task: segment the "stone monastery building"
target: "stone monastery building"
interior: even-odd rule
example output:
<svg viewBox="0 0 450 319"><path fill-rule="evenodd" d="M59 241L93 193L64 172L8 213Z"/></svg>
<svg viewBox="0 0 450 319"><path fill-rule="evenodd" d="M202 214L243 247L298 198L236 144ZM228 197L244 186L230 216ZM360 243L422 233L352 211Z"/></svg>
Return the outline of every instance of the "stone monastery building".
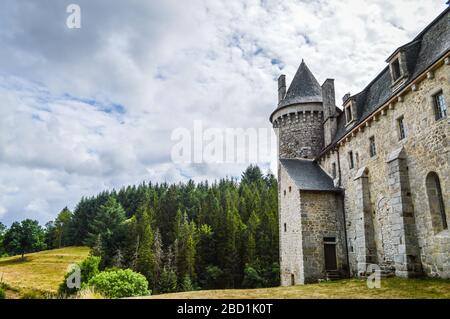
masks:
<svg viewBox="0 0 450 319"><path fill-rule="evenodd" d="M450 9L443 12L412 41L397 49L386 60L387 66L363 91L355 95L345 94L342 103L342 110L336 106L334 81L328 78L321 86L303 61L286 92L285 76L281 75L278 81L278 105L270 118L278 138L279 172L280 260L282 285L302 284L335 277L363 276L380 267L382 274L409 277L422 275L445 278L450 278L450 235L449 231L450 213L450 117L448 107L450 103Z"/></svg>

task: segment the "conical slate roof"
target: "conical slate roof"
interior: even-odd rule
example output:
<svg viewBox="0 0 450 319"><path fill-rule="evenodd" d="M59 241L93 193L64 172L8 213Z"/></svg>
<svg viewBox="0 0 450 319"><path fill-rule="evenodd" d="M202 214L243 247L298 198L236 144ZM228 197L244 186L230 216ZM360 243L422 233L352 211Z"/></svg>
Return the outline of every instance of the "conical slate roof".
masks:
<svg viewBox="0 0 450 319"><path fill-rule="evenodd" d="M316 79L307 66L303 60L302 61L293 79L284 99L280 102L279 107L281 107L293 104L301 103L322 102L322 92L321 87Z"/></svg>

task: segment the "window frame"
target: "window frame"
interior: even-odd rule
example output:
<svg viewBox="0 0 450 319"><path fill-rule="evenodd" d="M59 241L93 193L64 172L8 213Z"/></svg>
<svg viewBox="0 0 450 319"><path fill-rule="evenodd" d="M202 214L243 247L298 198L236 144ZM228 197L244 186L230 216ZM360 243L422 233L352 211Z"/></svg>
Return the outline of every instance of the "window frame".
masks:
<svg viewBox="0 0 450 319"><path fill-rule="evenodd" d="M448 114L448 109L442 89L431 95L432 96L432 100L433 108L435 116L435 120L438 121L442 119L447 118ZM444 108L441 107L443 106L439 103L442 102L444 107ZM441 99L437 98L439 97L443 97Z"/></svg>
<svg viewBox="0 0 450 319"><path fill-rule="evenodd" d="M375 140L375 136L371 136L370 138L369 136L369 153L371 158L375 157L377 154L376 144Z"/></svg>
<svg viewBox="0 0 450 319"><path fill-rule="evenodd" d="M352 150L351 149L348 153L349 167L350 171L351 170L355 168L354 158L354 155Z"/></svg>
<svg viewBox="0 0 450 319"><path fill-rule="evenodd" d="M351 123L353 120L353 118L352 105L350 102L345 108L345 114L346 120L346 124Z"/></svg>
<svg viewBox="0 0 450 319"><path fill-rule="evenodd" d="M336 162L333 162L332 165L332 178L335 179L337 178L337 171Z"/></svg>
<svg viewBox="0 0 450 319"><path fill-rule="evenodd" d="M401 115L396 120L398 136L399 141L405 140L407 136L406 127L404 121L404 117L405 116Z"/></svg>
<svg viewBox="0 0 450 319"><path fill-rule="evenodd" d="M398 56L392 60L390 64L391 68L391 72L392 78L393 83L395 83L400 79L402 78L402 72L400 62L400 56Z"/></svg>

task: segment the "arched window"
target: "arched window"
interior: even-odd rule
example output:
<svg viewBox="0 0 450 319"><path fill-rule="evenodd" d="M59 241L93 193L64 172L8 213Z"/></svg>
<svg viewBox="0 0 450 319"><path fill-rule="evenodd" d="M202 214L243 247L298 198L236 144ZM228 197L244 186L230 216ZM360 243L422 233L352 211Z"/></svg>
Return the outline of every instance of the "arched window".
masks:
<svg viewBox="0 0 450 319"><path fill-rule="evenodd" d="M426 186L432 223L433 228L436 233L448 228L447 220L440 182L438 175L434 172L430 172L426 178Z"/></svg>

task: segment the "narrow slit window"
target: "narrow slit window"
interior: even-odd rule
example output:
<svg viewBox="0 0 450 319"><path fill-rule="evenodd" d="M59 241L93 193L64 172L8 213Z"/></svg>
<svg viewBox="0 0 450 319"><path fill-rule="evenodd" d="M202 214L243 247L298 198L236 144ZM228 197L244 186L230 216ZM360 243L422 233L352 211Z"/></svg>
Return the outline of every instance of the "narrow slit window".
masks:
<svg viewBox="0 0 450 319"><path fill-rule="evenodd" d="M372 138L371 136L369 140L370 146L370 156L372 157L376 156L377 152L376 149L375 138L373 135Z"/></svg>
<svg viewBox="0 0 450 319"><path fill-rule="evenodd" d="M333 179L336 179L337 175L336 164L334 161L332 164L332 175Z"/></svg>
<svg viewBox="0 0 450 319"><path fill-rule="evenodd" d="M402 139L406 138L406 133L404 121L404 117L403 116L399 118L398 117L397 122L399 136L399 140L404 140Z"/></svg>
<svg viewBox="0 0 450 319"><path fill-rule="evenodd" d="M354 162L353 151L349 151L348 154L349 164L349 168L352 169L354 168Z"/></svg>

